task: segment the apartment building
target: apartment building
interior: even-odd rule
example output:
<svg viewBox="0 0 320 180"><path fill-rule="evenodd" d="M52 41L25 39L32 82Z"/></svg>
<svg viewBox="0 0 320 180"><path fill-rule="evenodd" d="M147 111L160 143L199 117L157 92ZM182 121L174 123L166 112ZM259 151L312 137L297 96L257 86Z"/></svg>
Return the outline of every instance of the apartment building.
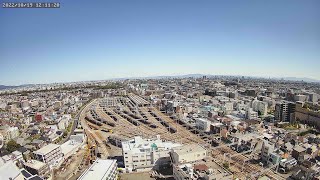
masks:
<svg viewBox="0 0 320 180"><path fill-rule="evenodd" d="M209 132L210 131L210 127L211 123L209 120L202 118L198 118L194 121L196 121L196 126L197 128L206 132Z"/></svg>
<svg viewBox="0 0 320 180"><path fill-rule="evenodd" d="M277 102L275 108L275 120L280 121L286 122L290 122L294 121L295 117L294 119L295 107L295 103L287 101L280 101L282 102Z"/></svg>
<svg viewBox="0 0 320 180"><path fill-rule="evenodd" d="M247 112L246 110L246 115L247 119L252 120L253 119L257 119L258 117L258 112L254 111L252 108L248 108Z"/></svg>
<svg viewBox="0 0 320 180"><path fill-rule="evenodd" d="M258 112L258 114L263 115L267 115L268 103L263 101L255 100L253 100L252 103L252 107L254 111Z"/></svg>
<svg viewBox="0 0 320 180"><path fill-rule="evenodd" d="M59 163L59 162L62 158L63 154L60 145L54 144L49 144L36 151L34 151L35 158L40 161L48 164L50 167L54 165Z"/></svg>
<svg viewBox="0 0 320 180"><path fill-rule="evenodd" d="M150 169L155 166L156 169L158 165L170 162L169 153L173 147L177 147L182 145L174 143L167 141L162 141L159 134L156 139L143 139L139 136L134 137L134 138L128 141L122 142L122 149L124 158L124 162L126 170L128 171L140 169Z"/></svg>

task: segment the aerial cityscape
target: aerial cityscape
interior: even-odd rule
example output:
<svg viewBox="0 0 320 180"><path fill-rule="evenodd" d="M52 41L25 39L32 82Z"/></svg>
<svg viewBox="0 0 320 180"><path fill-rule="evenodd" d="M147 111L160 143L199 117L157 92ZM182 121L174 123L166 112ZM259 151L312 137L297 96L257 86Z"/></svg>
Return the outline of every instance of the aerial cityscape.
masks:
<svg viewBox="0 0 320 180"><path fill-rule="evenodd" d="M0 14L0 79L0 180L320 180L320 1L271 0L265 2L245 0L200 0L124 0L120 1L104 0L55 1L28 2L24 1L3 2Z"/></svg>

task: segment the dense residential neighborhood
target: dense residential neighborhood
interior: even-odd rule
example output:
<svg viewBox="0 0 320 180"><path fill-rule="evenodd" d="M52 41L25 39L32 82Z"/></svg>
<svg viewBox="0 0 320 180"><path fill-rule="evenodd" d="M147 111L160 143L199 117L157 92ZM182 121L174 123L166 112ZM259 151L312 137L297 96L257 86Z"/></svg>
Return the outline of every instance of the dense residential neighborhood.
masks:
<svg viewBox="0 0 320 180"><path fill-rule="evenodd" d="M320 88L319 84L300 81L291 81L222 76L192 76L181 78L128 79L115 81L99 81L41 85L33 85L29 87L2 90L0 98L1 150L0 167L1 179L28 179L34 178L43 179L57 179L74 178L87 179L92 176L91 171L95 171L95 176L103 178L107 172L114 178L123 178L133 173L142 173L150 178L199 179L243 179L247 178L268 179L320 179L320 158L320 111L319 100ZM98 162L111 168L101 168ZM65 177L58 172L64 172Z"/></svg>

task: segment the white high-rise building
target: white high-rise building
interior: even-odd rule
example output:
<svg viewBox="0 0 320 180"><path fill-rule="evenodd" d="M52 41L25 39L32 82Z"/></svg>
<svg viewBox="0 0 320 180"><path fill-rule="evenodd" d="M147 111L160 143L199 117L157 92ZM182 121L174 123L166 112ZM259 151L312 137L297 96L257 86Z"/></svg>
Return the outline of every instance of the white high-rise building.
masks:
<svg viewBox="0 0 320 180"><path fill-rule="evenodd" d="M257 112L260 112L261 115L267 115L268 103L263 101L255 100L253 100L252 103L252 109Z"/></svg>
<svg viewBox="0 0 320 180"><path fill-rule="evenodd" d="M158 135L156 139L143 139L139 136L133 137L135 138L128 141L122 142L122 149L124 158L124 162L126 170L129 171L136 169L148 169L163 163L166 162L170 161L169 154L172 148L181 146L181 144L179 144L167 141L163 141L160 139L160 135Z"/></svg>
<svg viewBox="0 0 320 180"><path fill-rule="evenodd" d="M258 112L253 111L253 109L252 108L248 108L247 113L246 111L247 115L247 119L257 119L258 117Z"/></svg>

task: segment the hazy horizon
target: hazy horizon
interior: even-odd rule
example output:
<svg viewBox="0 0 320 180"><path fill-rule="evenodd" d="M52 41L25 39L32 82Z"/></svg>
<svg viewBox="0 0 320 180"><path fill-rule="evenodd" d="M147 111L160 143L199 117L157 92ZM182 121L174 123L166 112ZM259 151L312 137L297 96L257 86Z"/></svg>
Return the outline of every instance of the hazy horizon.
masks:
<svg viewBox="0 0 320 180"><path fill-rule="evenodd" d="M320 1L316 0L303 1L285 0L281 1L273 0L262 2L248 0L244 1L229 0L225 1L164 0L158 1L139 0L135 1L90 1L80 0L75 2L63 1L60 9L0 9L0 21L3 25L0 30L0 84L7 85L32 84L45 84L57 82L69 82L138 77L196 74L267 77L287 77L308 78L320 80L320 24L319 20L320 14ZM18 2L28 2L24 0Z"/></svg>
<svg viewBox="0 0 320 180"><path fill-rule="evenodd" d="M240 77L262 79L268 79L279 80L283 79L284 80L295 81L299 81L303 80L306 82L320 83L320 80L316 79L309 78L303 77L275 77L269 76L271 77L257 76L252 76L238 75L234 75L220 74L222 75L214 74L208 74L194 73L192 74L171 74L163 75L145 76L125 77L117 77L113 78L97 79L86 80L72 81L60 81L45 83L33 83L13 84L10 85L6 84L0 84L0 85L9 86L19 86L28 85L53 84L58 83L56 84L67 83L87 82L94 81L105 81L114 80L133 79L151 79L165 77L169 77L176 78L174 77L180 78L184 78L184 76L188 77L192 77L194 75L209 76L209 78L213 76L232 77Z"/></svg>

